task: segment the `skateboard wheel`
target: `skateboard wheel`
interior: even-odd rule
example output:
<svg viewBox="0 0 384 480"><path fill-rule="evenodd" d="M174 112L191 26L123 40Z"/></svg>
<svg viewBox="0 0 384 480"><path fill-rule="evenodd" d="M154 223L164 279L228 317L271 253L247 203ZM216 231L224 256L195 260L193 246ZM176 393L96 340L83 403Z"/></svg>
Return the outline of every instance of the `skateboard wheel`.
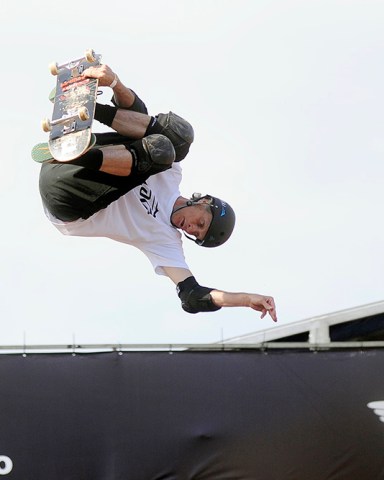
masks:
<svg viewBox="0 0 384 480"><path fill-rule="evenodd" d="M58 75L58 64L56 62L52 62L49 66L49 71L50 69L51 74L55 76Z"/></svg>
<svg viewBox="0 0 384 480"><path fill-rule="evenodd" d="M51 123L49 119L48 120L47 118L42 121L42 127L43 131L47 133L51 131L52 129Z"/></svg>
<svg viewBox="0 0 384 480"><path fill-rule="evenodd" d="M79 116L80 120L85 121L89 119L90 118L88 110L86 107L81 107L78 111L78 118Z"/></svg>
<svg viewBox="0 0 384 480"><path fill-rule="evenodd" d="M86 60L90 63L92 63L96 61L96 56L94 50L90 49L89 49L85 51L85 56Z"/></svg>

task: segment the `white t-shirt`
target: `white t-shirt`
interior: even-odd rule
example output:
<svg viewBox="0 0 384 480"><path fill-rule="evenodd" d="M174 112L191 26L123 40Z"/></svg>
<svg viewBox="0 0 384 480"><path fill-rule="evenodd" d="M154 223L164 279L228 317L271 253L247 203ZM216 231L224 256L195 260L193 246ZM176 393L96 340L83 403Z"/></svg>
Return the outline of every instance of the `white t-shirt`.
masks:
<svg viewBox="0 0 384 480"><path fill-rule="evenodd" d="M175 201L180 195L179 187L181 179L181 168L179 163L174 163L171 169L152 176L143 184L135 188L112 203L106 208L99 211L87 219L81 219L71 222L64 222L57 219L46 210L47 217L61 233L72 236L105 237L137 247L148 257L156 273L164 274L163 266L189 269L184 256L180 232L170 224L170 217Z"/></svg>

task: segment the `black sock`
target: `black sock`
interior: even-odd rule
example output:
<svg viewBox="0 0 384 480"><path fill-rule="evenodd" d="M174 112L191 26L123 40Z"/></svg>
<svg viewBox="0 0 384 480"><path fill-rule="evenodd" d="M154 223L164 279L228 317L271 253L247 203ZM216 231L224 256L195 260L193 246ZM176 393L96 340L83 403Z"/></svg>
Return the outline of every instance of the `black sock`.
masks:
<svg viewBox="0 0 384 480"><path fill-rule="evenodd" d="M101 123L102 123L110 127L111 127L112 123L114 119L118 109L114 107L108 105L100 104L96 103L95 115L94 118Z"/></svg>
<svg viewBox="0 0 384 480"><path fill-rule="evenodd" d="M147 136L153 134L161 134L163 130L164 127L160 125L157 121L156 117L151 117L149 124L147 128L144 136Z"/></svg>
<svg viewBox="0 0 384 480"><path fill-rule="evenodd" d="M70 163L94 170L100 170L103 162L103 151L97 148L92 148L82 156L70 162Z"/></svg>

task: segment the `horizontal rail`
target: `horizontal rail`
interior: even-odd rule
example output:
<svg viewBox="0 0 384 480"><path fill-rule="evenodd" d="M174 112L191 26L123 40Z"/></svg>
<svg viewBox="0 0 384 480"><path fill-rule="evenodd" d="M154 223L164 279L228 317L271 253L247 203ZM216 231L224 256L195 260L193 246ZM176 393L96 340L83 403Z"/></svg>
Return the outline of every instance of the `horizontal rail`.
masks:
<svg viewBox="0 0 384 480"><path fill-rule="evenodd" d="M253 344L219 343L195 344L183 343L161 344L84 344L30 345L0 345L0 354L15 353L56 353L59 351L67 353L96 353L119 352L142 351L166 351L170 352L183 351L224 351L257 350L263 351L272 350L306 350L315 351L339 349L361 349L384 348L384 341L353 341L349 342L334 342L313 344L308 342L269 342Z"/></svg>

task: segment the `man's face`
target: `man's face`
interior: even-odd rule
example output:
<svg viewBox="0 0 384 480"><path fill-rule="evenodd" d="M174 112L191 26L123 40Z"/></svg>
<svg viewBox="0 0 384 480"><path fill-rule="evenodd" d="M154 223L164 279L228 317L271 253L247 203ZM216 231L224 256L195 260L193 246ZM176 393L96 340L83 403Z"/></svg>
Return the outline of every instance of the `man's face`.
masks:
<svg viewBox="0 0 384 480"><path fill-rule="evenodd" d="M191 206L184 208L179 211L174 213L172 220L174 225L188 234L193 236L200 240L204 239L212 220L212 214L209 206L205 203L199 203L201 204Z"/></svg>

